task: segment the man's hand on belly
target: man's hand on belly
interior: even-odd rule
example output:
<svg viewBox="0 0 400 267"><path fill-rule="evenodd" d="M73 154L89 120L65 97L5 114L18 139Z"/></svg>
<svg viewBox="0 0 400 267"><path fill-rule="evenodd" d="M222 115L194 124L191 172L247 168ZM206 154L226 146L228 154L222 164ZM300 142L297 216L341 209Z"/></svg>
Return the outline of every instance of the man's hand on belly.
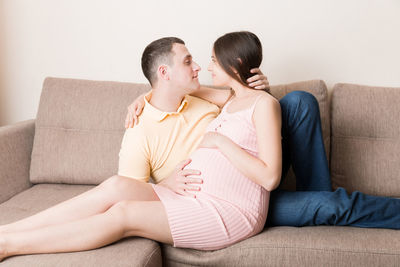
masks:
<svg viewBox="0 0 400 267"><path fill-rule="evenodd" d="M195 193L191 193L196 191L200 191L200 186L196 186L193 184L202 184L203 180L200 178L189 177L192 175L196 175L197 176L201 174L201 172L197 170L184 169L186 165L187 165L191 162L190 158L179 163L172 174L168 177L162 180L159 184L168 188L178 194L194 197L196 197Z"/></svg>

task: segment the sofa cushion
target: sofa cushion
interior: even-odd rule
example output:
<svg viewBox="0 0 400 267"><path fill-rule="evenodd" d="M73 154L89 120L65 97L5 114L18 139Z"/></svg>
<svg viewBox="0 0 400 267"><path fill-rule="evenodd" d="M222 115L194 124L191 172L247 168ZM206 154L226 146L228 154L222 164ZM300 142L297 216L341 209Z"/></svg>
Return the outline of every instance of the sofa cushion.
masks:
<svg viewBox="0 0 400 267"><path fill-rule="evenodd" d="M33 147L30 174L31 183L40 183L98 184L107 178L117 173L118 165L118 156L124 131L124 122L128 106L137 96L151 88L147 85L129 83L102 81L91 81L74 79L46 78L44 82L36 122L36 129Z"/></svg>
<svg viewBox="0 0 400 267"><path fill-rule="evenodd" d="M98 249L80 252L68 253L46 254L28 255L11 257L5 260L1 264L2 267L11 266L85 266L161 266L161 249L157 242L148 239L137 237L123 239L113 244ZM27 217L67 199L69 199L92 188L91 186L43 184L33 186L33 187L17 195L0 205L0 225L12 222Z"/></svg>
<svg viewBox="0 0 400 267"><path fill-rule="evenodd" d="M331 157L331 165L332 183L334 188L343 187L351 191L358 190L369 194L387 196L400 197L400 176L399 172L400 154L400 121L399 117L400 111L400 88L375 87L349 84L336 84L333 89L331 118L332 124Z"/></svg>
<svg viewBox="0 0 400 267"><path fill-rule="evenodd" d="M319 104L320 113L321 119L321 125L324 142L325 145L327 158L329 159L330 137L330 125L329 110L328 93L326 85L323 80L312 80L308 81L296 82L294 83L281 85L271 86L271 94L280 100L284 96L290 92L295 91L305 91L310 93L315 96ZM292 190L293 192L296 188L295 185L295 176L291 167L282 185L282 189Z"/></svg>
<svg viewBox="0 0 400 267"><path fill-rule="evenodd" d="M369 229L350 227L326 226L316 226L312 227L273 227L265 230L261 233L224 249L212 251L203 251L188 249L175 248L169 245L162 244L163 265L176 267L187 266L302 266L354 266L372 266L397 266L400 261L400 231L384 229Z"/></svg>

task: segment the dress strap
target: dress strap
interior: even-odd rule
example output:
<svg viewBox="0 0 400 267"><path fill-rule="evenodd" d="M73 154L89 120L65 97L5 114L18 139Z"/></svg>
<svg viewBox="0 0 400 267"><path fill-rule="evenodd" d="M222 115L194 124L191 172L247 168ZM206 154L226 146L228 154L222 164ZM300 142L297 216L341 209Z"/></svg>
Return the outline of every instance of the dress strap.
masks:
<svg viewBox="0 0 400 267"><path fill-rule="evenodd" d="M223 111L229 114L240 113L250 113L250 115L251 117L253 113L256 105L259 100L262 96L262 94L258 95L252 105L248 107L236 112L230 113L227 112L227 108L230 104L232 102L233 98L229 99L226 103L223 108Z"/></svg>
<svg viewBox="0 0 400 267"><path fill-rule="evenodd" d="M252 119L254 112L256 106L258 102L261 98L264 95L260 94L255 100L251 107L248 110L248 112L246 116L248 117L249 121L252 121Z"/></svg>
<svg viewBox="0 0 400 267"><path fill-rule="evenodd" d="M261 93L256 99L250 109L252 114L253 114L255 108L259 100L263 95Z"/></svg>

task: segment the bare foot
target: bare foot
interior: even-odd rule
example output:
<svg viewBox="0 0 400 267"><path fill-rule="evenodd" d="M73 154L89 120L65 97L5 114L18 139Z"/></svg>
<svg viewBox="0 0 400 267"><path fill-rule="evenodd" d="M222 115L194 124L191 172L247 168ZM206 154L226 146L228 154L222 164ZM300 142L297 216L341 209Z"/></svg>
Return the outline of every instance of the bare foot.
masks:
<svg viewBox="0 0 400 267"><path fill-rule="evenodd" d="M0 262L7 257L6 250L6 246L4 238L3 239L0 235Z"/></svg>

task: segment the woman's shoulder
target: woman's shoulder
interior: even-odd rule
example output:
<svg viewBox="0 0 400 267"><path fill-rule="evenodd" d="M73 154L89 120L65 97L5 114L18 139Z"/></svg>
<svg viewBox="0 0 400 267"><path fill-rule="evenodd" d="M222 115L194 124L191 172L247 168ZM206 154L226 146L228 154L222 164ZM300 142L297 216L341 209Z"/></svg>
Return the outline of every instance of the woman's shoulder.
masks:
<svg viewBox="0 0 400 267"><path fill-rule="evenodd" d="M257 104L257 106L260 105L264 106L267 105L274 105L272 106L280 105L278 100L275 97L268 93L264 92L256 92L254 93Z"/></svg>
<svg viewBox="0 0 400 267"><path fill-rule="evenodd" d="M253 116L254 115L255 116L260 115L258 116L263 117L267 114L275 113L275 114L279 113L280 115L280 104L278 99L268 93L263 92L259 92L258 94L257 92L255 107Z"/></svg>

